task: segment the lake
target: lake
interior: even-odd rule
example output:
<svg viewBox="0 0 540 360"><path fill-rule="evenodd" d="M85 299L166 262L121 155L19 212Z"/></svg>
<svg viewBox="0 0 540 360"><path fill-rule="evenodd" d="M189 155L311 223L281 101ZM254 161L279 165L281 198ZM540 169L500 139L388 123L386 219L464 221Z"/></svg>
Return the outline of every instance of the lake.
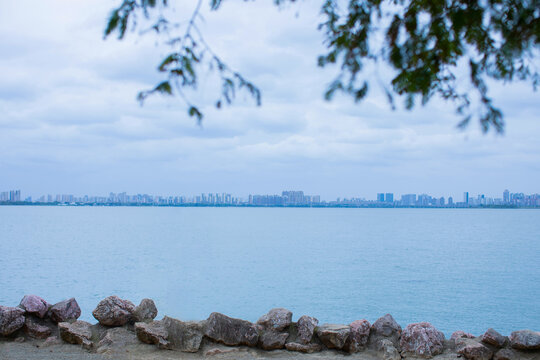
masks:
<svg viewBox="0 0 540 360"><path fill-rule="evenodd" d="M515 330L527 328L540 331L540 211L521 209L350 209L328 208L94 207L0 206L0 305L16 306L24 294L37 294L52 303L75 296L83 312L81 319L94 322L91 312L102 298L114 294L138 304L143 297L153 298L159 310L158 318L167 315L185 320L203 320L214 310L230 316L255 321L272 307L284 307L293 311L293 320L305 314L316 317L322 322L347 323L364 318L371 322L390 312L402 327L412 322L429 321L448 336L455 330L464 330L478 335L491 327L506 335Z"/></svg>

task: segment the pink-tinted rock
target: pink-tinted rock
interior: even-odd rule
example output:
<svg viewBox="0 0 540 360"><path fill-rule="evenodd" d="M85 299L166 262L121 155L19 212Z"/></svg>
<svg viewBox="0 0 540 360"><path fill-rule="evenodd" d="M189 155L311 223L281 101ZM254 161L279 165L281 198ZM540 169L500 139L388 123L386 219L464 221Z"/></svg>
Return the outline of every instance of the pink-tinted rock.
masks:
<svg viewBox="0 0 540 360"><path fill-rule="evenodd" d="M135 309L133 316L135 321L140 322L150 322L155 319L158 313L157 307L152 299L145 298L141 302Z"/></svg>
<svg viewBox="0 0 540 360"><path fill-rule="evenodd" d="M289 327L292 321L292 312L286 309L282 308L273 308L266 314L259 318L256 325L260 325L267 329L270 329L279 332Z"/></svg>
<svg viewBox="0 0 540 360"><path fill-rule="evenodd" d="M92 313L94 317L98 320L100 324L107 326L120 326L124 325L133 319L133 314L135 310L135 305L131 301L122 299L117 296L110 296L98 302L99 303Z"/></svg>
<svg viewBox="0 0 540 360"><path fill-rule="evenodd" d="M478 342L472 339L464 338L460 338L456 340L456 351L467 359L470 360L490 360L493 355L493 353L489 348Z"/></svg>
<svg viewBox="0 0 540 360"><path fill-rule="evenodd" d="M422 322L420 323L409 324L401 334L400 343L402 352L407 352L421 357L430 358L443 352L444 341L445 339L444 334L428 322Z"/></svg>
<svg viewBox="0 0 540 360"><path fill-rule="evenodd" d="M494 354L493 360L515 360L519 358L518 356L513 350L504 348L505 349L501 349Z"/></svg>
<svg viewBox="0 0 540 360"><path fill-rule="evenodd" d="M516 349L527 350L533 350L540 349L540 332L533 331L529 330L521 330L519 331L515 331L511 333L510 338L510 343L512 347Z"/></svg>
<svg viewBox="0 0 540 360"><path fill-rule="evenodd" d="M257 345L259 336L255 325L247 321L228 317L222 314L213 312L208 319L204 331L204 335L213 340L231 346L242 345L255 346Z"/></svg>
<svg viewBox="0 0 540 360"><path fill-rule="evenodd" d="M493 345L494 346L500 348L504 347L507 341L507 338L496 331L492 328L490 328L481 336L481 341L487 344Z"/></svg>
<svg viewBox="0 0 540 360"><path fill-rule="evenodd" d="M92 335L91 324L83 321L76 321L72 323L64 322L59 323L58 325L61 338L66 342L73 344L77 344L82 345L86 349L90 349L94 346L91 340Z"/></svg>
<svg viewBox="0 0 540 360"><path fill-rule="evenodd" d="M281 333L273 330L268 330L263 332L263 334L259 336L259 341L258 345L265 350L271 350L282 349L285 347L285 343L288 337L289 337L289 333L285 332Z"/></svg>
<svg viewBox="0 0 540 360"><path fill-rule="evenodd" d="M398 324L390 314L387 314L377 320L372 324L370 333L369 342L370 347L374 348L382 340L387 339L391 341L393 345L397 348L399 345L399 340L402 330L401 326Z"/></svg>
<svg viewBox="0 0 540 360"><path fill-rule="evenodd" d="M203 335L204 322L196 322L190 321L186 322L165 316L161 322L168 333L168 340L173 348L177 349L184 352L196 352L200 349L204 333Z"/></svg>
<svg viewBox="0 0 540 360"><path fill-rule="evenodd" d="M135 329L137 336L139 340L145 343L152 344L156 344L159 348L166 349L171 349L172 347L168 339L168 333L161 321L154 321L150 323L140 322L135 323Z"/></svg>
<svg viewBox="0 0 540 360"><path fill-rule="evenodd" d="M25 322L24 327L24 331L31 337L39 339L46 339L51 335L52 331L49 327L39 323L36 319L31 317L32 316L27 316Z"/></svg>
<svg viewBox="0 0 540 360"><path fill-rule="evenodd" d="M367 344L369 337L371 325L368 320L363 319L361 320L356 320L350 324L350 333L348 341L348 351L352 353L357 352L364 349Z"/></svg>
<svg viewBox="0 0 540 360"><path fill-rule="evenodd" d="M25 295L18 306L25 310L28 313L36 315L40 318L44 318L47 314L49 305L45 300L38 296L34 295Z"/></svg>
<svg viewBox="0 0 540 360"><path fill-rule="evenodd" d="M460 338L468 338L472 339L476 337L475 336L469 333L464 332L460 330L453 332L450 338L450 339L455 341L456 340Z"/></svg>
<svg viewBox="0 0 540 360"><path fill-rule="evenodd" d="M290 343L286 343L285 345L286 349L290 351L294 351L306 353L310 353L319 352L322 350L322 346L318 344L313 343L309 344L304 344L292 342Z"/></svg>
<svg viewBox="0 0 540 360"><path fill-rule="evenodd" d="M298 329L298 338L301 343L306 344L310 343L312 339L315 329L319 322L316 318L304 315L299 318L297 323Z"/></svg>
<svg viewBox="0 0 540 360"><path fill-rule="evenodd" d="M71 299L64 300L52 306L49 312L49 315L52 320L58 323L61 322L68 322L77 320L81 314L80 308L75 298L69 298Z"/></svg>
<svg viewBox="0 0 540 360"><path fill-rule="evenodd" d="M6 336L12 334L23 326L25 321L25 317L24 316L25 310L17 307L12 307L0 306L0 334Z"/></svg>
<svg viewBox="0 0 540 360"><path fill-rule="evenodd" d="M325 324L317 328L317 335L324 345L331 349L343 349L347 342L350 332L350 327L346 325L330 324Z"/></svg>

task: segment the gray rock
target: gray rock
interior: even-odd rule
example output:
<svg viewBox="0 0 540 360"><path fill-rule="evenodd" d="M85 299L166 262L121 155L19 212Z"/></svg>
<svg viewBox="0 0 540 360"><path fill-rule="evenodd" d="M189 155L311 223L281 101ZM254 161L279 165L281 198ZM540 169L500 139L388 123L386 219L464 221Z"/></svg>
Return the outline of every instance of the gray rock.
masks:
<svg viewBox="0 0 540 360"><path fill-rule="evenodd" d="M489 348L478 342L472 339L464 338L456 339L456 349L457 353L463 355L466 359L473 360L490 360L493 355L493 352Z"/></svg>
<svg viewBox="0 0 540 360"><path fill-rule="evenodd" d="M47 314L49 305L45 300L38 296L34 295L25 295L18 306L25 310L28 313L36 315L40 318L44 318Z"/></svg>
<svg viewBox="0 0 540 360"><path fill-rule="evenodd" d="M76 321L72 323L64 322L60 322L58 325L60 336L64 341L73 344L77 344L81 345L86 349L90 349L94 346L91 340L92 337L91 324L87 322L83 321Z"/></svg>
<svg viewBox="0 0 540 360"><path fill-rule="evenodd" d="M291 351L295 351L305 353L310 353L319 352L322 350L322 346L318 344L310 343L312 344L304 344L293 342L289 343L286 343L285 346L287 350Z"/></svg>
<svg viewBox="0 0 540 360"><path fill-rule="evenodd" d="M69 322L77 320L81 314L80 308L75 298L70 298L70 299L62 301L53 305L49 311L49 317L54 321L58 323L63 322Z"/></svg>
<svg viewBox="0 0 540 360"><path fill-rule="evenodd" d="M247 321L238 319L231 318L219 313L212 313L207 320L204 333L207 337L215 341L223 343L231 346L242 345L255 346L257 345L259 336L255 325Z"/></svg>
<svg viewBox="0 0 540 360"><path fill-rule="evenodd" d="M434 326L427 322L422 322L420 323L409 324L401 334L400 343L401 350L402 352L410 353L416 356L430 358L443 352L445 338L443 333L436 329Z"/></svg>
<svg viewBox="0 0 540 360"><path fill-rule="evenodd" d="M41 345L40 343L39 347L43 348L55 345L59 345L63 342L56 336L49 336Z"/></svg>
<svg viewBox="0 0 540 360"><path fill-rule="evenodd" d="M513 350L504 348L506 349L501 349L494 354L493 360L515 360L519 358L518 356Z"/></svg>
<svg viewBox="0 0 540 360"><path fill-rule="evenodd" d="M24 329L25 333L26 333L31 337L39 339L45 339L50 336L52 332L50 327L44 325L39 323L36 319L31 316L27 316L25 320Z"/></svg>
<svg viewBox="0 0 540 360"><path fill-rule="evenodd" d="M150 323L138 322L134 326L138 339L142 342L150 344L156 344L159 348L166 349L172 349L172 346L168 340L168 333L161 321L154 321Z"/></svg>
<svg viewBox="0 0 540 360"><path fill-rule="evenodd" d="M130 301L121 299L116 296L110 296L98 302L99 303L92 313L94 317L98 320L100 324L107 326L120 326L124 325L133 319L133 314L135 310L134 304Z"/></svg>
<svg viewBox="0 0 540 360"><path fill-rule="evenodd" d="M346 325L330 324L325 324L317 328L317 335L324 345L331 349L343 349L349 337L350 331L350 327Z"/></svg>
<svg viewBox="0 0 540 360"><path fill-rule="evenodd" d="M289 333L279 333L272 330L266 330L263 334L259 336L259 345L262 349L267 350L271 350L282 349L285 347L285 343L288 337L289 337Z"/></svg>
<svg viewBox="0 0 540 360"><path fill-rule="evenodd" d="M454 340L454 341L460 338L468 338L472 339L476 337L475 336L469 333L463 332L465 331L458 330L451 334L450 340Z"/></svg>
<svg viewBox="0 0 540 360"><path fill-rule="evenodd" d="M24 314L26 310L16 307L8 307L0 305L0 334L6 336L11 334L23 327L25 320Z"/></svg>
<svg viewBox="0 0 540 360"><path fill-rule="evenodd" d="M145 298L140 303L135 309L133 316L135 321L140 322L150 322L157 317L158 311L155 304L153 300Z"/></svg>
<svg viewBox="0 0 540 360"><path fill-rule="evenodd" d="M379 340L377 344L376 343L376 348L381 354L383 360L401 360L401 357L399 352L394 345L392 341L386 338L382 338L384 339Z"/></svg>
<svg viewBox="0 0 540 360"><path fill-rule="evenodd" d="M496 347L500 348L504 347L507 342L508 338L504 336L499 333L492 328L489 328L481 337L481 341L484 343L492 345Z"/></svg>
<svg viewBox="0 0 540 360"><path fill-rule="evenodd" d="M400 348L399 347L399 339L401 335L402 329L401 327L394 319L389 313L380 318L372 324L370 333L369 342L370 347L375 348L377 347L377 345L381 340L386 339L390 340L396 349Z"/></svg>
<svg viewBox="0 0 540 360"><path fill-rule="evenodd" d="M114 328L108 328L101 338L97 346L96 352L100 354L110 354L108 355L124 354L127 348L130 347L135 346L139 344L137 337L134 332L129 330L125 327L116 327ZM118 356L113 357L117 358Z"/></svg>
<svg viewBox="0 0 540 360"><path fill-rule="evenodd" d="M177 349L184 352L197 352L200 348L203 337L203 324L196 322L185 322L165 316L162 321L163 326L168 334L168 340L173 348Z"/></svg>
<svg viewBox="0 0 540 360"><path fill-rule="evenodd" d="M257 322L257 324L262 326L266 329L271 329L278 332L283 330L290 326L292 319L292 312L286 309L282 308L275 308L270 310L267 314L263 315Z"/></svg>
<svg viewBox="0 0 540 360"><path fill-rule="evenodd" d="M310 343L312 339L315 329L319 322L316 318L304 315L299 318L297 323L298 331L298 339L301 343L306 344Z"/></svg>
<svg viewBox="0 0 540 360"><path fill-rule="evenodd" d="M515 331L511 333L510 338L510 343L512 347L516 349L527 350L531 350L540 349L540 332L537 332L529 330L521 330L519 331Z"/></svg>
<svg viewBox="0 0 540 360"><path fill-rule="evenodd" d="M371 325L368 320L363 319L361 320L357 320L353 322L349 325L350 329L350 333L347 345L347 350L351 353L359 352L365 348L367 344L369 337Z"/></svg>

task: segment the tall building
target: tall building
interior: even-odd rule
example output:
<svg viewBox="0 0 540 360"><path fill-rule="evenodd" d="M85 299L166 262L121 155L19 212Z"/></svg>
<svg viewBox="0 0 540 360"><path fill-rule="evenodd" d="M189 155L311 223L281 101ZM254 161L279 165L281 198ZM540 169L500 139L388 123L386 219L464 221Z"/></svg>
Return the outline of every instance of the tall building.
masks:
<svg viewBox="0 0 540 360"><path fill-rule="evenodd" d="M385 197L384 194L385 193L378 193L377 196L377 202L384 202Z"/></svg>
<svg viewBox="0 0 540 360"><path fill-rule="evenodd" d="M465 204L469 204L469 192L464 192L464 196L463 201Z"/></svg>
<svg viewBox="0 0 540 360"><path fill-rule="evenodd" d="M503 193L503 203L508 204L506 203L510 203L510 194L508 189L505 189Z"/></svg>
<svg viewBox="0 0 540 360"><path fill-rule="evenodd" d="M449 206L453 205L453 197L449 197L448 200L448 205L451 205Z"/></svg>
<svg viewBox="0 0 540 360"><path fill-rule="evenodd" d="M287 204L292 204L294 205L299 204L303 204L305 203L304 192L302 191L283 191L282 194L283 199L284 197L284 202Z"/></svg>
<svg viewBox="0 0 540 360"><path fill-rule="evenodd" d="M394 194L392 193L386 193L385 196L385 201L389 203L393 203L394 199Z"/></svg>
<svg viewBox="0 0 540 360"><path fill-rule="evenodd" d="M401 200L402 205L405 206L412 206L416 205L416 194L404 194L406 195L402 195Z"/></svg>

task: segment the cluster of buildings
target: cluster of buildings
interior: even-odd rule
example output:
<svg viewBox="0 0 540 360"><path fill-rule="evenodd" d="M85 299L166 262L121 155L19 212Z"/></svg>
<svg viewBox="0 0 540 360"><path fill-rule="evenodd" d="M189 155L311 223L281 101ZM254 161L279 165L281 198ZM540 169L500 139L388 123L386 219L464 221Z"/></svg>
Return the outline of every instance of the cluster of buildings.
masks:
<svg viewBox="0 0 540 360"><path fill-rule="evenodd" d="M501 198L487 197L481 194L474 197L469 195L469 192L464 192L462 201L457 201L450 197L433 197L427 194L403 194L399 200L393 193L378 193L375 200L367 200L363 198L338 198L334 201L322 201L320 195L308 195L301 191L284 191L279 195L249 195L247 199L236 197L228 193L205 193L195 196L160 196L144 194L130 195L126 193L111 193L107 196L86 196L79 197L67 194L50 195L44 195L34 200L29 196L22 201L20 190L0 192L0 204L32 204L55 205L73 205L150 206L252 206L279 207L296 206L319 207L445 207L458 208L481 207L540 207L540 194L511 193L505 189Z"/></svg>

